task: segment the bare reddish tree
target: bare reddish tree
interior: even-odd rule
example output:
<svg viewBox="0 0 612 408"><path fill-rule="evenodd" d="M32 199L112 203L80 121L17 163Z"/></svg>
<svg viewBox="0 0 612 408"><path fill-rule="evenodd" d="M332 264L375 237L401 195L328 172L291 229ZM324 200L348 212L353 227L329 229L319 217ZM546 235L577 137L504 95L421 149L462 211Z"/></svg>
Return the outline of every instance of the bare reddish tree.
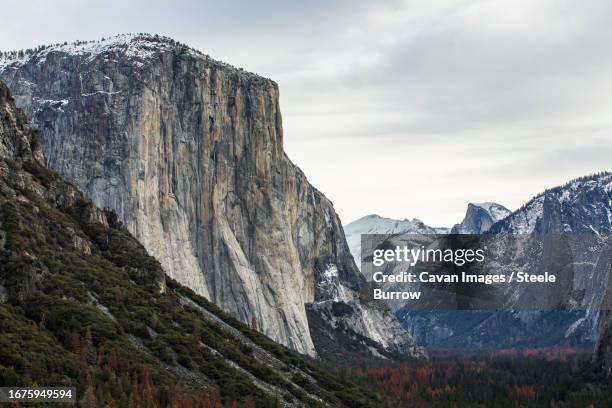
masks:
<svg viewBox="0 0 612 408"><path fill-rule="evenodd" d="M143 402L145 408L158 408L159 404L155 398L155 390L152 378L151 369L149 365L144 365L143 370L143 376L142 383L143 389Z"/></svg>

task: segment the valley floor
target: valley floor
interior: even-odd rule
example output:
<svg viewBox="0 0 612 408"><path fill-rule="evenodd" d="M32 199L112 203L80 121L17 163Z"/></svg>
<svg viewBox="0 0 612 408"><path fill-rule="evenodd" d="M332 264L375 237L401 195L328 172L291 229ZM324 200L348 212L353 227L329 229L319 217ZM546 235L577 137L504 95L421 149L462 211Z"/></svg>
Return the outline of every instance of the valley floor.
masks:
<svg viewBox="0 0 612 408"><path fill-rule="evenodd" d="M388 365L377 367L354 367L342 369L340 374L361 385L397 401L395 407L587 407L612 407L612 383L592 369L591 355L588 351L569 348L546 349L500 350L492 352L459 355L441 351L433 351L430 361Z"/></svg>

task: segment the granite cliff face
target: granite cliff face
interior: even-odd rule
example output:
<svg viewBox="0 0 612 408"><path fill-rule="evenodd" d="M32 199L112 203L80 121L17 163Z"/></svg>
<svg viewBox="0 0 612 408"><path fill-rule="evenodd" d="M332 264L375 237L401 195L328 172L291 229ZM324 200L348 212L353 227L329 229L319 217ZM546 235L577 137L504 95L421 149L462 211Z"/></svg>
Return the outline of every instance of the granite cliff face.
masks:
<svg viewBox="0 0 612 408"><path fill-rule="evenodd" d="M384 404L378 396L315 366L302 356L281 346L232 318L210 302L166 276L161 266L118 221L115 213L97 208L74 186L46 167L36 132L29 126L25 116L15 105L5 85L0 80L0 345L0 383L25 387L60 384L76 388L78 406L91 407L99 406L212 407L231 406L317 408L345 407L374 408ZM148 382L139 381L147 371Z"/></svg>
<svg viewBox="0 0 612 408"><path fill-rule="evenodd" d="M0 158L12 160L20 160L25 161L32 160L41 165L45 165L45 161L41 146L33 131L29 128L27 119L21 110L15 109L11 95L6 85L0 82L0 136Z"/></svg>
<svg viewBox="0 0 612 408"><path fill-rule="evenodd" d="M254 323L261 332L301 353L316 355L305 305L318 312L328 303L343 302L354 305L354 314L342 324L343 329L375 340L382 349L409 350L413 356L421 353L391 315L359 299L363 284L349 251L340 222L330 201L306 181L306 177L284 154L278 86L275 82L213 60L190 48L166 38L144 35L123 35L100 41L43 47L25 54L13 53L0 57L0 78L6 81L16 100L40 130L43 148L50 167L81 189L98 207L114 209L132 234L156 257L170 276L209 299L244 322ZM361 309L388 323L392 329L382 335L369 329ZM396 348L391 339L400 335L407 342Z"/></svg>
<svg viewBox="0 0 612 408"><path fill-rule="evenodd" d="M452 234L480 234L486 232L494 224L509 215L511 211L501 205L496 203L487 202L485 203L469 203L465 216L461 223L454 226L451 231Z"/></svg>

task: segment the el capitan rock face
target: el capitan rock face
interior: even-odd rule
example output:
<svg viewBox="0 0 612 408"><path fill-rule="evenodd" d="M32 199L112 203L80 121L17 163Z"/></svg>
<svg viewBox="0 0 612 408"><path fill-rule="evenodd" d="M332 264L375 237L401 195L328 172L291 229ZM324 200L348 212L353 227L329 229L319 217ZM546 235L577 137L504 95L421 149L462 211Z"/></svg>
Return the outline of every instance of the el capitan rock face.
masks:
<svg viewBox="0 0 612 408"><path fill-rule="evenodd" d="M37 132L29 125L23 112L16 107L4 83L0 81L0 341L0 383L34 387L38 384L58 384L78 390L78 406L97 406L101 394L105 405L125 407L144 400L148 406L237 406L317 408L332 407L379 407L382 401L377 395L354 385L312 364L309 360L283 347L232 318L205 299L167 277L161 267L117 220L116 213L97 208L74 186L46 167ZM145 376L151 381L146 386L138 379Z"/></svg>
<svg viewBox="0 0 612 408"><path fill-rule="evenodd" d="M375 339L379 346L412 350L412 355L422 354L407 335L404 343L397 348L391 339L404 333L395 318L381 342L379 333L370 333L360 309L367 309L372 315L381 315L379 308L360 301L361 279L348 248L340 222L330 201L310 184L302 172L284 154L278 85L274 82L220 62L167 38L143 35L123 35L100 41L47 47L28 54L0 57L0 77L7 82L19 104L39 129L48 165L83 191L98 207L114 209L132 234L156 257L170 276L208 298L244 322L255 322L262 333L302 353L316 355L305 306L313 303L313 310L324 310L326 302L352 302L355 315L343 320L343 328Z"/></svg>

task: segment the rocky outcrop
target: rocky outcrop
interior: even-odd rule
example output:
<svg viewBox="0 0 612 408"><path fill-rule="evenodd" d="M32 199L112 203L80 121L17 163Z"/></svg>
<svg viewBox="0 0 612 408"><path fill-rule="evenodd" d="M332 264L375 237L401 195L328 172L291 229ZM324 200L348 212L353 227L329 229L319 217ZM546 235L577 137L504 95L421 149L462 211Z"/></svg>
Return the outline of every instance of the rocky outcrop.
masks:
<svg viewBox="0 0 612 408"><path fill-rule="evenodd" d="M363 319L358 309L369 307L360 301L361 279L348 249L340 221L328 199L307 182L305 175L284 155L278 85L272 81L216 61L184 45L157 36L123 35L100 41L43 47L35 52L7 54L0 58L0 74L40 131L49 166L76 185L101 208L113 208L132 234L156 257L170 276L206 297L244 322L254 322L262 333L302 353L316 355L306 313L306 305L337 301L338 290L356 305L356 321ZM333 289L327 286L329 270L334 270ZM377 334L365 332L365 337L374 338Z"/></svg>
<svg viewBox="0 0 612 408"><path fill-rule="evenodd" d="M14 108L14 101L8 89L4 83L0 82L0 134L3 136L0 139L0 157L11 160L34 160L43 166L45 162L41 146L35 136L35 132L29 128L27 120L22 111Z"/></svg>
<svg viewBox="0 0 612 408"><path fill-rule="evenodd" d="M485 202L487 203L469 203L465 216L461 223L453 226L451 233L456 234L480 234L489 230L493 224L503 219L512 212L498 203Z"/></svg>

